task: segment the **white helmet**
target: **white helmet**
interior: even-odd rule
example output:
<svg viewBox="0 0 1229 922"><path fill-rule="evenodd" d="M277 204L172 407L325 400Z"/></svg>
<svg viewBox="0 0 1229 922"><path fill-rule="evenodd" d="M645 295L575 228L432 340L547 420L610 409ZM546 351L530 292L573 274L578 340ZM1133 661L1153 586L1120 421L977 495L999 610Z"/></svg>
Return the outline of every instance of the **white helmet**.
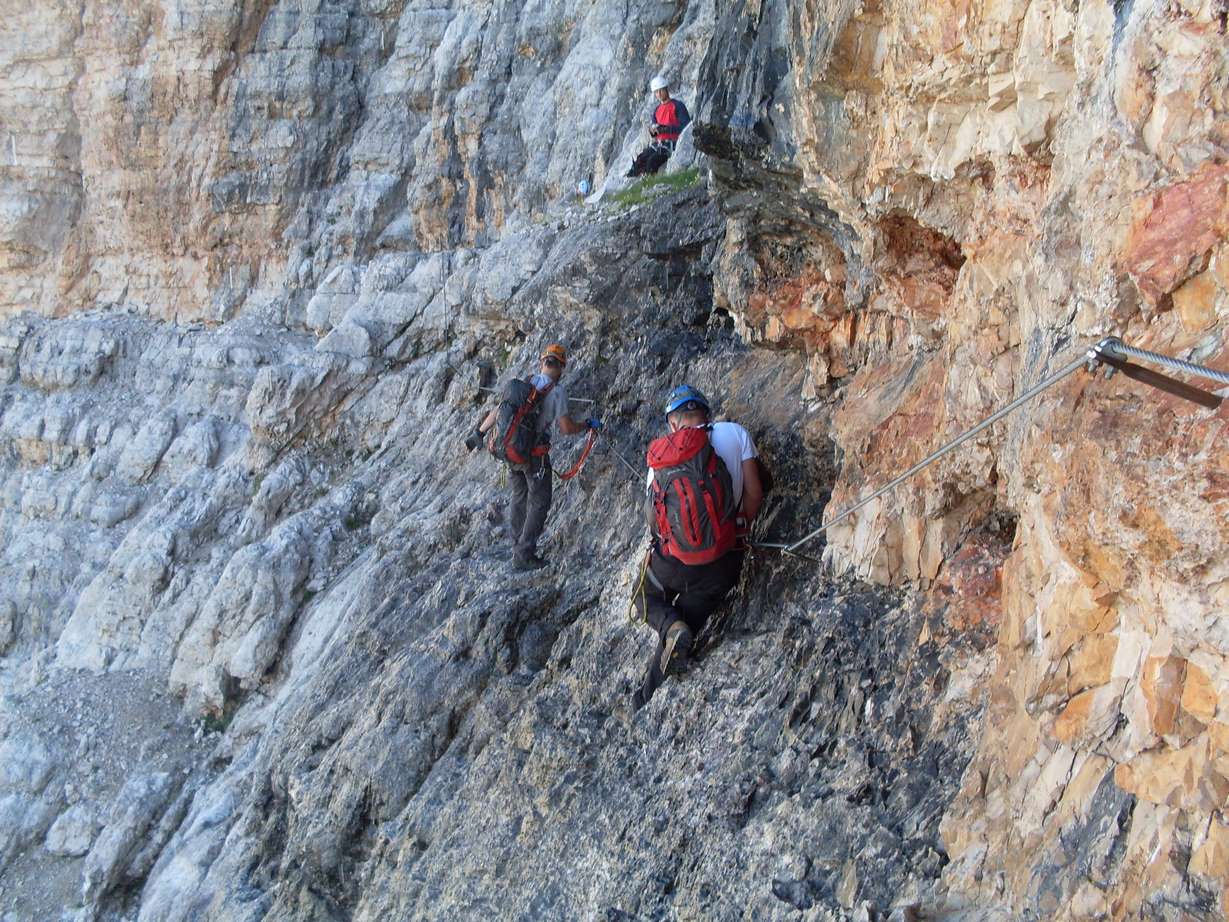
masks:
<svg viewBox="0 0 1229 922"><path fill-rule="evenodd" d="M650 84L650 90L655 93L660 90L668 88L668 83L665 78L658 76L653 78Z"/></svg>

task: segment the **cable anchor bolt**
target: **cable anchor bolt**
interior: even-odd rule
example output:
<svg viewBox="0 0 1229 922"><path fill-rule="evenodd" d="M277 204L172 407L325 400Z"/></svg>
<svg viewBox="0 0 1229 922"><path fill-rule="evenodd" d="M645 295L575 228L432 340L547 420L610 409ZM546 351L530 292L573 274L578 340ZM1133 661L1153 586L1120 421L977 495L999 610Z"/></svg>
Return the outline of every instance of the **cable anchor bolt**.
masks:
<svg viewBox="0 0 1229 922"><path fill-rule="evenodd" d="M1117 369L1111 364L1105 361L1107 357L1116 358L1114 346L1122 341L1116 337L1111 336L1104 338L1090 348L1086 355L1087 361L1086 370L1090 373L1095 373L1100 366L1105 365L1105 379L1110 379Z"/></svg>

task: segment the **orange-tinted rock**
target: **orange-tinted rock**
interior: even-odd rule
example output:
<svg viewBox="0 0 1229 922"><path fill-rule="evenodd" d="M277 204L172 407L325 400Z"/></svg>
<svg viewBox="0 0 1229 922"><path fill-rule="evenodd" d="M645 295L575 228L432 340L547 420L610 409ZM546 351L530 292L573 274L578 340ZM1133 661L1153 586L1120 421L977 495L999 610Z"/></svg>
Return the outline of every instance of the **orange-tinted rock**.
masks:
<svg viewBox="0 0 1229 922"><path fill-rule="evenodd" d="M1219 721L1213 721L1208 728L1210 742L1214 759L1224 759L1229 758L1229 724Z"/></svg>
<svg viewBox="0 0 1229 922"><path fill-rule="evenodd" d="M1214 687L1207 674L1193 663L1187 663L1180 706L1188 713L1197 719L1206 723L1212 720L1217 711L1218 696Z"/></svg>
<svg viewBox="0 0 1229 922"><path fill-rule="evenodd" d="M1077 695L1070 700L1055 722L1054 733L1056 738L1065 742L1071 742L1082 733L1092 711L1095 693L1090 691Z"/></svg>
<svg viewBox="0 0 1229 922"><path fill-rule="evenodd" d="M884 243L876 265L883 287L872 299L872 307L891 313L917 315L924 320L936 319L943 314L951 298L957 276L966 259L955 241L905 215L891 215L878 225Z"/></svg>
<svg viewBox="0 0 1229 922"><path fill-rule="evenodd" d="M1183 692L1186 661L1178 657L1151 657L1145 662L1140 681L1140 689L1146 701L1148 713L1153 731L1162 736L1173 731Z"/></svg>
<svg viewBox="0 0 1229 922"><path fill-rule="evenodd" d="M1210 269L1223 292L1229 293L1229 241L1218 248L1210 263Z"/></svg>
<svg viewBox="0 0 1229 922"><path fill-rule="evenodd" d="M1143 539L1141 549L1150 561L1160 564L1172 558L1181 548L1181 542L1162 516L1161 512L1150 506L1143 506L1129 511L1121 520L1141 535Z"/></svg>
<svg viewBox="0 0 1229 922"><path fill-rule="evenodd" d="M1055 721L1053 731L1054 737L1064 743L1083 749L1093 748L1098 741L1106 739L1118 722L1122 692L1120 685L1115 684L1087 690L1076 695L1067 703Z"/></svg>
<svg viewBox="0 0 1229 922"><path fill-rule="evenodd" d="M962 630L985 624L997 625L1001 618L1002 568L1007 549L1000 544L974 541L967 544L944 563L932 590L933 598L942 600L946 608L945 618L955 629Z"/></svg>
<svg viewBox="0 0 1229 922"><path fill-rule="evenodd" d="M1146 298L1154 304L1201 267L1202 262L1212 248L1229 236L1229 165L1206 164L1187 181L1174 184L1137 201L1124 253L1124 265Z"/></svg>
<svg viewBox="0 0 1229 922"><path fill-rule="evenodd" d="M842 462L830 510L840 510L998 408L1099 337L1113 333L1136 345L1229 370L1229 168L1215 152L1229 146L1229 98L1224 91L1225 41L1211 4L1192 2L1175 7L1130 8L1125 25L1108 5L951 5L917 10L907 21L879 5L855 12L837 41L839 51L809 109L830 114L822 93L844 93L849 143L804 145L801 161L809 183L854 231L868 282L867 315L909 316L883 354L870 353L841 391L832 433ZM1016 819L1035 809L1038 773L1052 762L1056 742L1073 750L1072 771L1093 751L1138 795L1118 884L1078 891L1040 916L1067 920L1140 915L1153 895L1183 892L1182 837L1221 805L1229 771L1229 726L1215 693L1226 681L1216 666L1229 652L1222 616L1229 606L1229 401L1211 412L1117 375L1111 379L1077 373L870 506L828 536L826 558L838 569L923 589L953 627L998 616L998 666L988 685L983 739L943 829L953 857L944 881L980 906L993 902L1020 917L1033 910L1038 861L1067 862L1063 810L1039 811L1036 828L1016 829ZM1002 508L1019 518L996 594L974 564L978 528ZM958 243L964 264L944 267L919 229ZM832 122L813 114L812 137L829 142ZM1085 784L1068 796L1084 804L1095 788ZM932 579L935 547L944 557Z"/></svg>
<svg viewBox="0 0 1229 922"><path fill-rule="evenodd" d="M1076 645L1068 655L1068 668L1067 685L1068 693L1071 694L1108 683L1113 675L1113 666L1119 643L1118 637L1113 634L1093 634Z"/></svg>
<svg viewBox="0 0 1229 922"><path fill-rule="evenodd" d="M1206 764L1207 746L1206 741L1196 741L1180 749L1163 748L1141 754L1129 762L1118 765L1115 771L1115 781L1122 789L1150 802L1176 807L1206 808L1211 805L1197 803L1199 781Z"/></svg>
<svg viewBox="0 0 1229 922"><path fill-rule="evenodd" d="M1216 302L1220 289L1213 274L1209 271L1201 273L1188 281L1175 291L1173 295L1174 306L1185 329L1189 332L1200 332L1209 328L1215 323L1217 317Z"/></svg>

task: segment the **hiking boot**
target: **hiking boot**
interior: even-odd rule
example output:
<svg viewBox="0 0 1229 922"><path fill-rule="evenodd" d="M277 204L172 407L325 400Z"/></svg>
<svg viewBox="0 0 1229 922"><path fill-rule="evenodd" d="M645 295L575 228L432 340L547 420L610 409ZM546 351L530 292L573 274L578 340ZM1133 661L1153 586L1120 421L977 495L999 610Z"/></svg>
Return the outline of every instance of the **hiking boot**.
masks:
<svg viewBox="0 0 1229 922"><path fill-rule="evenodd" d="M691 629L682 620L675 620L667 629L660 661L660 667L663 675L677 674L685 669L688 663L693 643L693 635Z"/></svg>
<svg viewBox="0 0 1229 922"><path fill-rule="evenodd" d="M547 561L536 554L526 557L518 556L514 557L513 564L513 568L518 571L525 572L537 570L541 569L547 566Z"/></svg>

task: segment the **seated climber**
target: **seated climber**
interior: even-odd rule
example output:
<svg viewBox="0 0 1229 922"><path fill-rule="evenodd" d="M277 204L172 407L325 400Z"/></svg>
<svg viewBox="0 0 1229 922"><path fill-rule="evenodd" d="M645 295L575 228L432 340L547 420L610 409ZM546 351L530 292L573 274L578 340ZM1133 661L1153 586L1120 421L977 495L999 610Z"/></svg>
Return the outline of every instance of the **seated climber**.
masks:
<svg viewBox="0 0 1229 922"><path fill-rule="evenodd" d="M539 569L547 564L537 553L537 543L544 529L553 494L553 475L549 453L551 433L556 428L564 435L575 435L602 428L601 421L592 418L583 423L575 422L568 413L568 398L564 387L558 383L568 359L563 345L551 344L543 350L539 372L524 380L513 379L503 388L500 406L488 414L464 442L471 452L486 439L488 450L509 465L509 523L515 569L525 571Z"/></svg>
<svg viewBox="0 0 1229 922"><path fill-rule="evenodd" d="M670 434L653 441L648 448L649 482L646 510L653 542L634 604L658 637L642 685L633 693L633 709L641 709L668 675L685 667L695 639L715 609L738 582L745 554L745 540L749 525L759 512L764 497L756 448L747 430L735 422L711 422L709 401L699 390L685 384L672 391L664 407Z"/></svg>
<svg viewBox="0 0 1229 922"><path fill-rule="evenodd" d="M682 101L671 98L666 80L657 76L649 84L658 101L649 130L652 141L635 159L626 177L654 174L668 161L683 130L691 122L691 116Z"/></svg>

